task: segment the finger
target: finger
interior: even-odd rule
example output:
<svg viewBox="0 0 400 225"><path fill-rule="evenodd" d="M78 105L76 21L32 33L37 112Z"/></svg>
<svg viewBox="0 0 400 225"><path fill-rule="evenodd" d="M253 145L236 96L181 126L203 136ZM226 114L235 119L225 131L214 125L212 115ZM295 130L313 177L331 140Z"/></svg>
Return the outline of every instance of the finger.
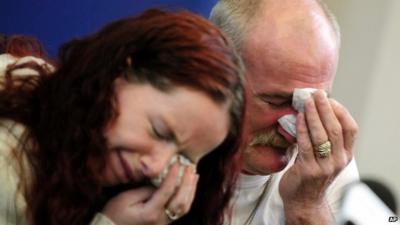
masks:
<svg viewBox="0 0 400 225"><path fill-rule="evenodd" d="M133 189L125 191L121 193L116 197L122 206L123 205L133 205L139 203L145 202L146 201L151 197L155 190L151 187L140 187L142 188Z"/></svg>
<svg viewBox="0 0 400 225"><path fill-rule="evenodd" d="M339 121L342 127L343 139L343 143L344 147L347 151L352 157L352 150L358 129L358 126L356 122L347 109L335 100L330 98L330 102L335 113L337 118Z"/></svg>
<svg viewBox="0 0 400 225"><path fill-rule="evenodd" d="M184 175L181 183L177 191L169 203L167 208L175 213L180 216L181 216L189 211L192 202L190 201L192 192L194 191L192 190L197 188L193 185L195 178L195 172L194 165L190 165L185 167Z"/></svg>
<svg viewBox="0 0 400 225"><path fill-rule="evenodd" d="M189 195L189 200L187 200L191 203L192 203L194 199L196 194L197 186L199 178L199 176L200 175L196 174L195 173L194 178L192 181L192 187L195 187L191 189L191 193Z"/></svg>
<svg viewBox="0 0 400 225"><path fill-rule="evenodd" d="M172 197L176 190L177 186L177 182L179 178L179 165L176 163L171 166L169 171L165 179L162 183L160 187L154 194L150 200L148 206L157 209L163 209L171 197Z"/></svg>
<svg viewBox="0 0 400 225"><path fill-rule="evenodd" d="M297 134L297 142L299 150L299 157L306 163L316 162L315 160L312 143L311 142L308 129L306 123L304 114L300 112L297 116L296 124Z"/></svg>
<svg viewBox="0 0 400 225"><path fill-rule="evenodd" d="M332 154L333 156L343 154L342 150L343 142L342 128L333 110L329 101L324 92L319 90L320 91L315 92L313 96L314 98L318 113L328 137L326 140L328 140L331 142Z"/></svg>
<svg viewBox="0 0 400 225"><path fill-rule="evenodd" d="M312 98L307 99L304 106L305 108L305 113L306 123L311 137L311 141L314 147L324 143L328 140L328 137L325 131L325 129L322 123L315 104L314 97L310 97Z"/></svg>

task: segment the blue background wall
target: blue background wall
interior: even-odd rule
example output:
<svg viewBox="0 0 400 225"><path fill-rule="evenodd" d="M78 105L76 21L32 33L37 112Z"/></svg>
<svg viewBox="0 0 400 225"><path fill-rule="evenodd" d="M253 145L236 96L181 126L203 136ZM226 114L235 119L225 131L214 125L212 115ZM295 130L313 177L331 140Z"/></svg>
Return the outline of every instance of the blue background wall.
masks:
<svg viewBox="0 0 400 225"><path fill-rule="evenodd" d="M113 20L126 16L137 14L150 7L175 8L181 8L186 9L207 17L212 7L217 1L217 0L141 0L48 0L0 0L0 33L8 35L11 34L25 34L34 36L42 42L47 51L51 56L55 56L58 48L61 44L75 37L78 37L96 31L105 24Z"/></svg>

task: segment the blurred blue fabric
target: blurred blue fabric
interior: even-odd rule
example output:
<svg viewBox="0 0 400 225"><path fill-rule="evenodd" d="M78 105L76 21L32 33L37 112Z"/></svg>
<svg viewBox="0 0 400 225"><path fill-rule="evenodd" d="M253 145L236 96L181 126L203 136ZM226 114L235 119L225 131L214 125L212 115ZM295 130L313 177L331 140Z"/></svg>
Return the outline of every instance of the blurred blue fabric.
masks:
<svg viewBox="0 0 400 225"><path fill-rule="evenodd" d="M40 40L51 57L56 56L57 50L61 44L75 37L79 37L95 31L107 23L119 18L137 14L149 8L154 7L173 9L185 9L201 15L207 18L212 7L218 0L115 0L65 0L61 1L53 0L0 0L0 33L5 35L16 34L22 34L34 36Z"/></svg>

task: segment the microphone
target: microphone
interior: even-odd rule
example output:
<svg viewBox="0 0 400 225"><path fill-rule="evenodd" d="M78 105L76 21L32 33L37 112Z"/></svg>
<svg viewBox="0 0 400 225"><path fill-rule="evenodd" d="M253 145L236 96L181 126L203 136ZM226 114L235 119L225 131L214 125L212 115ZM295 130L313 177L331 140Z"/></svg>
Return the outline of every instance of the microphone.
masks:
<svg viewBox="0 0 400 225"><path fill-rule="evenodd" d="M396 201L394 195L387 186L380 182L369 179L363 179L359 182L351 183L345 187L341 200L338 214L336 220L338 225L376 225L389 224L391 225L400 224L400 218L395 215L397 208ZM371 189L369 185L371 185Z"/></svg>
<svg viewBox="0 0 400 225"><path fill-rule="evenodd" d="M389 187L382 182L373 179L367 178L363 179L360 180L367 185L386 205L394 212L397 212L398 208L395 196L394 194Z"/></svg>

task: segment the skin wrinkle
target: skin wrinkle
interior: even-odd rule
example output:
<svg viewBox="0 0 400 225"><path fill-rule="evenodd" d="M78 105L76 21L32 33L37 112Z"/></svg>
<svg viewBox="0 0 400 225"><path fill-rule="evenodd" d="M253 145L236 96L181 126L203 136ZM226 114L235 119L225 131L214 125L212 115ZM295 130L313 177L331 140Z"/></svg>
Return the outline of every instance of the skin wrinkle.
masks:
<svg viewBox="0 0 400 225"><path fill-rule="evenodd" d="M23 124L27 129L17 141L18 145L13 151L21 158L27 154L28 163L17 161L19 170L32 169L32 173L21 172L19 190L24 195L27 205L25 213L16 208L14 213L25 214L30 224L88 224L98 211L116 224L134 223L139 224L166 224L170 222L164 212L165 208L178 211L182 217L173 224L221 224L239 172L239 147L242 143L244 114L244 68L231 43L206 19L181 10L169 12L151 9L135 17L122 18L105 26L97 32L65 43L58 54L58 69L51 74L37 67L31 68L41 76L20 77L16 74L4 77L7 83L5 90L1 90L0 110L2 117ZM194 174L194 168L184 175L185 184L175 193L174 179L179 172L173 168L159 189L155 189L141 179L129 179L132 173L129 167L142 166L144 161L132 154L138 154L149 159L147 178L154 177L175 153L195 154L192 158L198 161L198 174ZM174 144L166 143L171 139L149 126L148 117L150 111L158 114L166 107L172 107L176 114L176 126L202 126L201 130L193 128L196 132L187 136L196 140L187 142L186 148L173 148ZM151 87L151 93L171 100L180 97L167 90L181 89L180 95L187 97L186 102L172 105L145 94L129 92L134 85L137 91L140 87ZM115 80L124 80L126 89L117 89ZM146 100L132 105L132 95ZM126 93L128 98L121 102L122 93ZM18 68L12 68L6 71L11 72Z"/></svg>
<svg viewBox="0 0 400 225"><path fill-rule="evenodd" d="M320 46L318 39L332 39L335 34L327 25L326 17L322 15L322 9L312 13L301 9L310 5L315 5L312 0L304 3L296 2L288 4L280 2L277 4L270 2L268 7L264 7L265 11L263 12L265 17L261 16L255 18L251 23L250 28L253 32L250 34L245 35L244 46L249 46L245 43L253 43L253 46L257 46L265 51L267 55L271 56L270 63L278 63L282 65L281 68L285 68L291 64L292 68L303 67L307 68L307 65L315 69L316 66L315 61L328 58L335 57L330 55L331 49L337 48L337 41L323 42L324 46ZM328 73L336 65L331 65L331 60L323 60L315 74ZM264 33L268 38L260 40L257 36L254 31ZM245 54L252 54L250 48ZM273 21L268 23L263 23L264 20ZM303 53L304 49L308 49L308 53ZM247 67L253 67L248 62ZM305 54L309 57L300 57ZM275 44L282 42L286 44ZM307 48L303 48L306 43ZM297 48L301 52L296 52ZM246 60L246 62L251 61L255 60ZM288 9L279 9L284 7ZM285 46L285 48L280 47L278 46ZM301 48L296 46L302 46Z"/></svg>
<svg viewBox="0 0 400 225"><path fill-rule="evenodd" d="M152 116L158 117L165 122L171 131L175 131L179 141L174 143L170 142L163 144L168 144L168 148L184 150L196 159L197 162L205 149L213 149L220 143L215 140L223 140L227 132L229 124L227 118L223 118L224 122L219 124L219 126L213 126L213 124L203 122L200 124L192 123L193 126L185 127L180 119L186 118L189 112L199 111L201 106L206 106L205 103L210 104L204 101L197 102L191 105L187 104L183 107L179 107L183 102L187 102L187 95L200 97L199 101L204 99L202 94L190 94L186 88L175 88L177 89L168 93L169 97L167 98L160 95L158 91L153 97L154 101L151 105L146 101L147 97L139 98L131 98L130 101L137 100L136 108L130 108L120 115L120 122L116 121L117 127L120 126L124 129L125 133L117 132L115 134L111 132L108 134L116 136L115 143L121 142L126 150L133 150L155 148L159 145L151 147L150 142L144 142L143 138L141 142L134 142L132 137L139 135L137 130L138 123L130 123L136 126L129 126L127 122L134 117L127 115L135 110L139 110L139 105L141 105L141 109L146 111L152 109L149 105L153 106L160 105L159 111ZM125 107L131 107L132 103L128 104L130 93L134 93L144 91L148 94L142 96L146 96L151 94L150 90L155 90L136 84L137 88L126 87L126 94L122 95L120 105L125 105ZM214 127L210 132L215 132L220 135L201 135L206 127ZM203 113L193 114L192 121L200 121L205 112L203 109ZM150 123L147 121L146 126L150 133L153 133ZM227 111L229 105L223 105L219 107L224 111ZM214 113L211 120L222 117ZM149 136L141 131L140 135ZM208 110L216 110L215 109L208 106ZM206 146L202 143L208 143ZM129 146L136 146L135 148ZM145 146L145 144L150 146Z"/></svg>
<svg viewBox="0 0 400 225"><path fill-rule="evenodd" d="M312 87L325 90L329 93L331 89L337 61L337 43L332 29L327 28L320 34L320 28L327 24L324 16L317 13L323 13L320 9L312 14L305 8L317 6L309 1L304 3L289 1L280 2L268 1L268 6L256 17L250 22L248 31L243 42L242 55L246 62L249 85L253 93L253 101L250 107L253 111L250 120L253 138L259 138L261 131L278 129L275 122L281 115L292 113L290 107L273 106L274 102L291 101L290 97L294 87L299 88ZM266 163L262 166L267 174L281 169L288 162L286 156L280 152L266 148L250 146L245 152L255 151L254 156L245 155L245 161L251 162L253 159L258 161L263 157ZM276 96L281 96L282 100L277 101ZM262 143L268 143L264 139ZM246 163L250 167L255 167Z"/></svg>
<svg viewBox="0 0 400 225"><path fill-rule="evenodd" d="M253 143L243 151L243 173L250 175L272 175L277 177L278 187L269 198L263 199L265 206L258 213L264 213L257 224L288 224L305 224L309 225L332 224L333 219L330 213L336 211L336 193L325 196L328 186L336 177L338 171L342 171L351 160L351 148L347 151L342 143L351 138L344 137L347 129L356 133L356 124L349 113L340 120L341 115L336 112L338 106L327 107L328 101L322 90L318 90L310 99L313 104L306 104L305 113L296 113L290 104L281 104L285 99L275 97L281 95L289 97L295 88L307 88L322 89L330 92L336 70L340 40L339 31L333 18L324 6L322 1L308 0L259 0L267 4L259 8L260 14L252 20L244 35L244 42L240 44L242 56L247 64L247 78L253 92L253 100L248 103L249 127ZM297 140L293 141L278 123L278 119L287 114L297 115ZM252 200L243 191L233 209L243 213L233 214L232 221L240 225L245 218L245 209ZM284 150L271 145L266 134L275 131L295 145ZM328 141L332 142L332 154L326 158L320 158L312 147ZM295 148L299 149L299 158L293 159L291 154ZM280 196L281 203L276 204L274 196ZM231 0L232 4L245 2L245 0ZM340 185L333 187L335 191L341 191ZM342 177L337 183L346 183ZM235 33L230 31L232 38L236 38ZM295 163L287 165L292 158ZM356 179L356 171L352 171L354 176ZM250 15L243 15L246 19ZM285 98L290 102L291 98Z"/></svg>
<svg viewBox="0 0 400 225"><path fill-rule="evenodd" d="M318 83L321 89L322 88L329 92L330 92L332 83L333 76L330 72L333 65L331 64L327 64L325 59L321 64L319 68L325 68L323 69L315 69L315 66L309 66L305 64L301 63L294 63L300 60L278 60L276 59L275 62L266 62L268 66L263 65L268 68L282 68L281 69L266 71L263 73L270 74L274 74L274 80L286 80L286 78L278 75L280 74L291 73L295 74L291 78L290 82L302 83L303 80L307 80L307 82ZM255 93L259 93L257 92L264 87L264 84L268 79L263 76L258 77L259 82L250 82L250 85ZM249 70L255 70L259 71L259 65L253 64ZM245 55L248 52L250 54L244 56L248 58L253 58L255 55L251 53L251 51L245 51ZM295 70L287 71L284 68L295 68ZM271 65L277 62L281 66ZM277 84L269 82L271 86ZM307 87L308 83L303 86ZM283 58L279 56L275 58L281 58ZM323 64L328 65L323 67ZM320 75L324 73L326 75ZM325 56L321 58L326 58Z"/></svg>
<svg viewBox="0 0 400 225"><path fill-rule="evenodd" d="M297 62L300 60L294 59L288 59L282 54L273 54L264 64L260 62L257 62L263 60L258 60L257 51L253 51L249 49L249 50L244 52L244 58L253 59L257 64L253 63L248 66L249 71L255 70L260 71L260 67L267 68L263 73L268 74L276 74L274 80L286 80L286 78L278 75L280 74L291 73L295 74L290 82L297 81L300 83L304 80L310 79L311 82L315 83L324 83L321 87L329 92L331 89L331 85L333 77L333 74L329 75L332 67L333 67L332 63L326 63L330 60L323 60L320 64L319 69L315 69L315 63L308 63L308 64ZM258 93L260 89L263 89L264 84L270 78L266 79L263 75L256 78L260 80L257 82L249 82L250 87L253 89L253 92ZM286 68L294 68L294 70L286 71ZM327 80L325 76L329 76L332 77ZM259 44L253 42L255 46ZM324 76L320 76L322 74L327 74ZM322 56L321 59L327 58ZM268 45L265 49L269 49ZM249 40L250 44L253 41ZM308 86L305 83L304 87ZM276 85L273 83L269 85ZM321 80L325 80L324 82Z"/></svg>

